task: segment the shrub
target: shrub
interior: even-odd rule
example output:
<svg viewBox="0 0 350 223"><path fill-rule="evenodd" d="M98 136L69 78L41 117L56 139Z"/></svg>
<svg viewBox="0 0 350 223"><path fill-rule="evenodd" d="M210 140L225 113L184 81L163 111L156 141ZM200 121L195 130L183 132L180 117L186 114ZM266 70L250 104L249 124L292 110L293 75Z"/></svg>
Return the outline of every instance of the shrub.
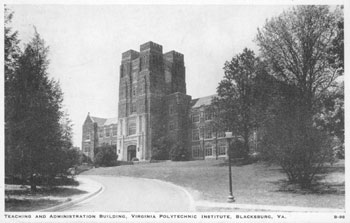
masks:
<svg viewBox="0 0 350 223"><path fill-rule="evenodd" d="M313 127L298 123L289 122L287 125L274 125L269 127L268 133L264 138L262 149L263 149L262 154L264 154L265 160L279 164L282 168L291 183L297 183L303 188L309 188L314 180L316 175L324 171L324 167L325 163L332 163L334 157L330 139L327 134Z"/></svg>
<svg viewBox="0 0 350 223"><path fill-rule="evenodd" d="M79 159L79 163L80 165L84 163L91 164L93 163L90 157L86 155L83 153L81 153Z"/></svg>
<svg viewBox="0 0 350 223"><path fill-rule="evenodd" d="M244 143L243 139L236 139L238 140L233 140L230 144L230 149L229 151L231 158L245 158L246 156L246 152Z"/></svg>
<svg viewBox="0 0 350 223"><path fill-rule="evenodd" d="M112 166L116 166L117 164L117 159L118 157L116 153L116 146L107 145L100 147L96 148L96 152L97 152L94 159L94 164L97 166L107 166L105 167Z"/></svg>
<svg viewBox="0 0 350 223"><path fill-rule="evenodd" d="M188 152L186 148L183 144L182 144L177 143L172 146L171 147L169 155L170 155L170 159L173 161L184 161L188 160Z"/></svg>

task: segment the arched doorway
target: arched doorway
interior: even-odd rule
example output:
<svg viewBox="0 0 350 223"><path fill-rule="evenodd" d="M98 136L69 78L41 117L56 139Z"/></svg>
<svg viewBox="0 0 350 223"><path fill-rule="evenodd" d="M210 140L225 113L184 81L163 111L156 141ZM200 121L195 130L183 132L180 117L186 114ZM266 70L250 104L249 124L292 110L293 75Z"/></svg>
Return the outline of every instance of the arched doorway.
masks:
<svg viewBox="0 0 350 223"><path fill-rule="evenodd" d="M127 161L132 161L132 159L136 157L136 145L131 145L127 147Z"/></svg>

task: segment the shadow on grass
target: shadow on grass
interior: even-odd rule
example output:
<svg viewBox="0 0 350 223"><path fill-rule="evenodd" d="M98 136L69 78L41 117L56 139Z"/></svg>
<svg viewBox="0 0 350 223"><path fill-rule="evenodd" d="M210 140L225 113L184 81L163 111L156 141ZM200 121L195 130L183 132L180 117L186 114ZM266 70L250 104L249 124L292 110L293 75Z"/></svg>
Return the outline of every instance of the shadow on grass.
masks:
<svg viewBox="0 0 350 223"><path fill-rule="evenodd" d="M345 187L344 183L335 183L317 182L313 184L312 184L310 188L301 188L301 186L300 185L291 183L286 180L278 180L280 181L273 182L271 183L278 185L279 189L278 188L277 192L282 192L298 194L304 195L307 194L312 194L325 195L329 194L338 195L345 195Z"/></svg>
<svg viewBox="0 0 350 223"><path fill-rule="evenodd" d="M5 204L5 211L10 212L19 212L34 211L54 206L59 204L62 203L61 201L46 199L6 199Z"/></svg>
<svg viewBox="0 0 350 223"><path fill-rule="evenodd" d="M31 192L30 189L18 190L6 190L5 193L8 196L19 196L23 195L32 196L49 196L64 197L68 197L70 196L84 194L88 192L74 188L70 188L56 187L54 188L37 188L39 189L35 192Z"/></svg>
<svg viewBox="0 0 350 223"><path fill-rule="evenodd" d="M345 167L343 166L331 166L327 167L324 167L322 173L332 173L334 172L345 173Z"/></svg>

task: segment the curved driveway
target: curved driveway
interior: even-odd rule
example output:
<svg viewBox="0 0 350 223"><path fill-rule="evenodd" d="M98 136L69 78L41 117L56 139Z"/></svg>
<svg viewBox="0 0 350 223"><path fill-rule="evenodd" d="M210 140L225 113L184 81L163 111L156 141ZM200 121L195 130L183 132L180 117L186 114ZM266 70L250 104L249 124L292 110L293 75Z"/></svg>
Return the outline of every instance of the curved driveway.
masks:
<svg viewBox="0 0 350 223"><path fill-rule="evenodd" d="M104 187L103 191L97 195L83 202L79 203L64 210L69 212L73 211L90 212L96 211L100 212L133 211L137 212L150 211L159 211L168 212L174 211L178 212L189 211L193 211L193 203L191 198L185 190L172 184L156 180L139 178L120 177L108 176L88 176L84 176L101 183Z"/></svg>

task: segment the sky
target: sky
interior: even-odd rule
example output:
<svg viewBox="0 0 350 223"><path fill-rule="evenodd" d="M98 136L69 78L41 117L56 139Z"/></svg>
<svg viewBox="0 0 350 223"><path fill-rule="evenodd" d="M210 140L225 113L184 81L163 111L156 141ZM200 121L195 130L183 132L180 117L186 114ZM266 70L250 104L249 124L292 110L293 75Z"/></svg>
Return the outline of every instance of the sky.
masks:
<svg viewBox="0 0 350 223"><path fill-rule="evenodd" d="M140 45L150 40L163 46L163 53L173 50L184 53L186 73L187 94L195 98L215 94L217 85L223 77L223 67L225 62L241 52L246 47L252 49L258 54L258 48L254 40L256 36L258 27L262 27L268 19L278 15L292 6L266 5L262 6L242 5L39 5L7 5L15 13L11 25L18 32L22 47L33 37L35 27L50 49L49 56L50 63L48 72L51 77L59 81L64 95L64 107L73 123L73 142L75 146L81 147L82 126L89 111L92 116L106 118L117 117L118 105L119 69L121 62L121 54L130 49L139 50Z"/></svg>

